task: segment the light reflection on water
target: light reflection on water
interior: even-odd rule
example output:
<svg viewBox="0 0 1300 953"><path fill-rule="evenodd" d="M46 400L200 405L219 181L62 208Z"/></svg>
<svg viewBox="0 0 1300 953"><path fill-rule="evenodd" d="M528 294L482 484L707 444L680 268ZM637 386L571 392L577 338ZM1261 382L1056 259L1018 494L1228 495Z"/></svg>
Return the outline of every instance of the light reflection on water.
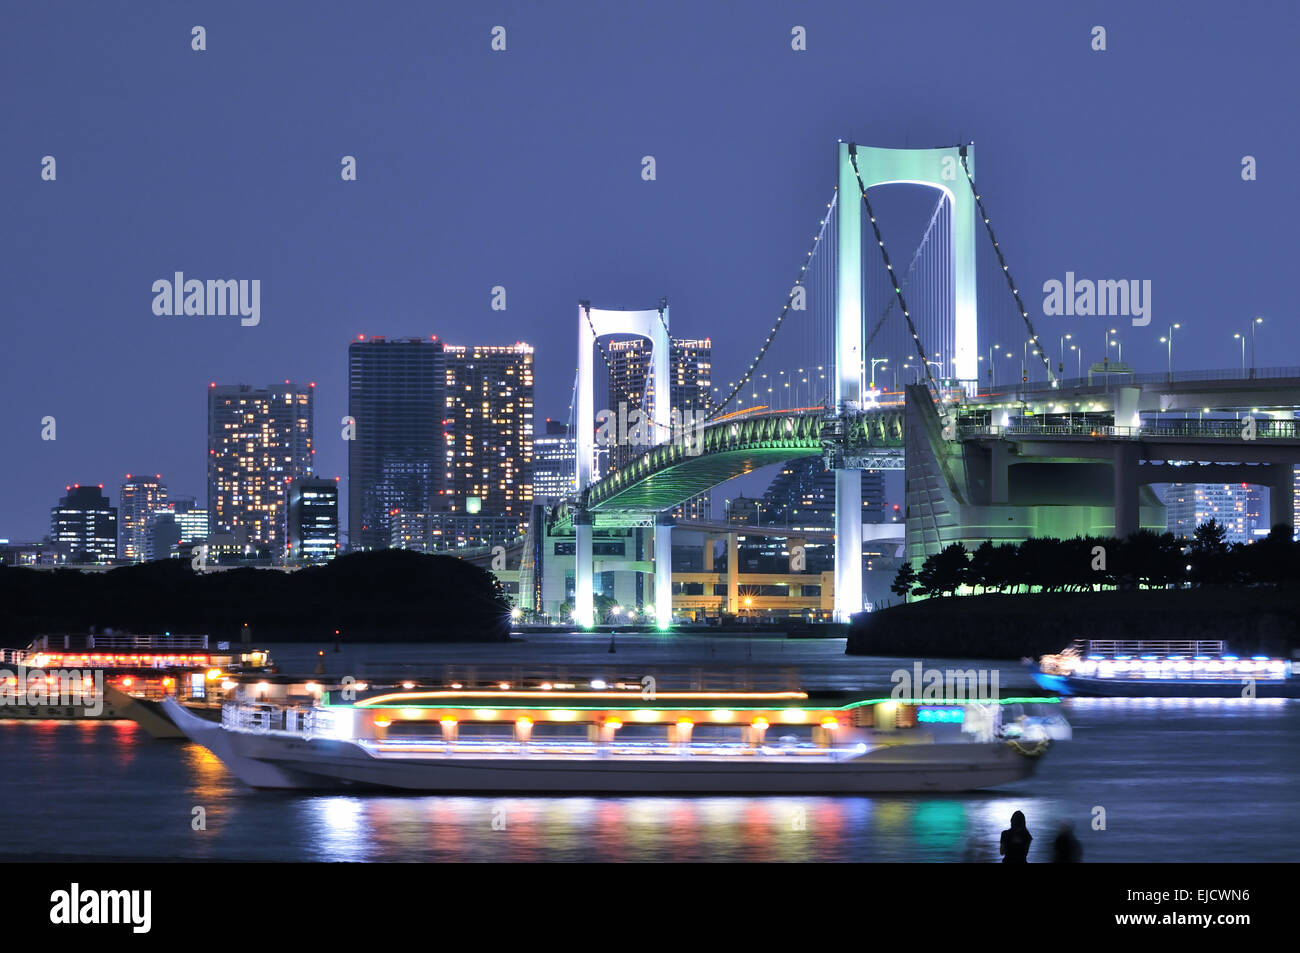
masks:
<svg viewBox="0 0 1300 953"><path fill-rule="evenodd" d="M1073 699L1064 704L1075 738L1054 747L1031 779L995 791L965 795L845 797L568 797L326 796L252 792L233 779L209 752L192 744L152 741L133 723L0 722L0 853L16 861L33 855L262 860L427 861L997 861L998 836L1014 810L1025 811L1034 840L1029 860L1047 861L1058 824L1071 821L1088 861L1300 860L1294 829L1300 818L1295 791L1300 789L1300 702L1283 700ZM842 642L719 639L686 646L653 636L637 640L619 635L619 663L699 657L730 662L789 661L814 678L888 686L888 673L912 660L844 658ZM501 649L510 664L564 656L566 662L608 664L605 635L559 645L544 639ZM355 647L349 660L346 647L329 665L379 665L413 657L409 647ZM494 651L478 646L419 647L419 662L458 660ZM1025 674L1014 664L1000 668L1004 695L1030 690ZM206 810L206 830L193 830L194 807ZM1105 809L1106 831L1091 829L1096 808ZM316 646L294 648L314 660Z"/></svg>

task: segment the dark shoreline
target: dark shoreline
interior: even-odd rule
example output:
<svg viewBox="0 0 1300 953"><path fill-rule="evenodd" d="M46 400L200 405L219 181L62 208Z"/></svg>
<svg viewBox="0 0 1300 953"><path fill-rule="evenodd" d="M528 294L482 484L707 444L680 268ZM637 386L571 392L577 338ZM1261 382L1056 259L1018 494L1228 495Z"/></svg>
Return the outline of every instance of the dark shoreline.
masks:
<svg viewBox="0 0 1300 953"><path fill-rule="evenodd" d="M1012 659L1058 652L1075 639L1222 640L1239 655L1262 654L1286 657L1300 646L1300 593L1269 588L1206 587L1194 589L1130 590L1072 593L997 594L940 597L853 616L845 654L878 656Z"/></svg>

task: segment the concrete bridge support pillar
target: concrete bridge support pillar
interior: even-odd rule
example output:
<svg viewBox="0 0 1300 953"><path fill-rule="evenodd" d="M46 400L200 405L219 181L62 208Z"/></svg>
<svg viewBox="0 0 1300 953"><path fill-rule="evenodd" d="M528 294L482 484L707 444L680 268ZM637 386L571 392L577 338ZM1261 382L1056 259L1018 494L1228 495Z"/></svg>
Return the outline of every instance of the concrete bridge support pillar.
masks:
<svg viewBox="0 0 1300 953"><path fill-rule="evenodd" d="M1286 463L1273 465L1274 475L1269 484L1270 510L1270 519L1269 528L1281 524L1292 526L1294 531L1295 517L1294 517L1295 501L1294 463Z"/></svg>
<svg viewBox="0 0 1300 953"><path fill-rule="evenodd" d="M738 580L739 570L738 537L737 533L731 531L727 536L727 612L733 615L738 615L740 607L739 602Z"/></svg>
<svg viewBox="0 0 1300 953"><path fill-rule="evenodd" d="M579 625L585 628L594 627L593 530L593 518L589 512L574 513L573 520L576 535L575 554L575 616Z"/></svg>
<svg viewBox="0 0 1300 953"><path fill-rule="evenodd" d="M709 573L714 572L714 547L715 537L705 534L703 542L703 571Z"/></svg>
<svg viewBox="0 0 1300 953"><path fill-rule="evenodd" d="M990 473L990 504L1004 504L1008 502L1009 465L1009 451L1007 443L1001 440L995 440L991 446Z"/></svg>
<svg viewBox="0 0 1300 953"><path fill-rule="evenodd" d="M835 587L834 596L836 621L847 622L852 614L861 611L863 606L862 585L862 527L861 472L856 470L836 470L835 555Z"/></svg>
<svg viewBox="0 0 1300 953"><path fill-rule="evenodd" d="M671 557L671 531L675 521L670 513L662 513L656 516L654 530L654 577L656 622L659 629L668 629L672 623L672 580Z"/></svg>
<svg viewBox="0 0 1300 953"><path fill-rule="evenodd" d="M1138 445L1129 441L1122 441L1115 446L1114 455L1114 532L1116 537L1123 539L1135 533L1139 527Z"/></svg>

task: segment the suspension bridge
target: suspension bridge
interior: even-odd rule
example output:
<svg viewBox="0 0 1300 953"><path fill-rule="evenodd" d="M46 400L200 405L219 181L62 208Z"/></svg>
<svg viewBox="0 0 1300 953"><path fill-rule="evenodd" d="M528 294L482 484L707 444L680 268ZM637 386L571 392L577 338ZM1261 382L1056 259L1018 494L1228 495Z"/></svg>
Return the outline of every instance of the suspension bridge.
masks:
<svg viewBox="0 0 1300 953"><path fill-rule="evenodd" d="M545 539L573 538L575 620L587 627L594 623L593 532L602 527L654 526L654 608L661 628L672 621L671 510L700 493L768 464L818 456L835 475L834 616L842 621L863 608L861 470L901 470L906 474L906 555L917 560L951 543L1107 532L1124 537L1144 525L1163 529L1162 508L1146 484L1227 480L1269 485L1272 523L1293 523L1295 466L1300 458L1295 412L1300 403L1300 369L1250 370L1240 372L1172 373L1173 326L1169 327L1170 371L1139 376L1111 356L1113 330L1103 327L1059 336L1054 363L1017 286L975 179L973 143L926 149L871 148L839 142L838 179L778 315L739 378L713 388L718 396L693 425L661 396L670 394L669 305L641 311L602 310L580 302L576 394L577 492L545 513ZM650 436L638 453L600 472L596 452L596 353L613 375L613 363L601 339L626 334L650 341L650 364L640 404ZM925 187L924 222L905 266L896 267L871 193L889 184ZM1083 337L1102 332L1102 359L1084 368ZM1062 378L1072 357L1077 376Z"/></svg>

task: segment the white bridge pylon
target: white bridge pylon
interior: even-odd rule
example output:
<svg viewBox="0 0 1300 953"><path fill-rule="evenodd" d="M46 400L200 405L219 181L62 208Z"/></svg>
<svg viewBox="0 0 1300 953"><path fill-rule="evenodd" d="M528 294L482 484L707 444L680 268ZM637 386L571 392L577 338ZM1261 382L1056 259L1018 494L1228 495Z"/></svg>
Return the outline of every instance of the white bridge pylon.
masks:
<svg viewBox="0 0 1300 953"><path fill-rule="evenodd" d="M865 189L888 184L913 184L937 189L946 195L950 229L949 260L954 264L952 277L955 354L954 371L959 379L973 381L978 378L976 271L976 205L962 160L964 153L970 176L974 176L973 145L923 149L865 147L840 141L838 159L837 302L835 316L835 398L838 411L861 406L865 390L863 376L865 342L862 277L863 229L859 173ZM837 621L844 621L863 608L861 471L841 468L836 473L834 613Z"/></svg>
<svg viewBox="0 0 1300 953"><path fill-rule="evenodd" d="M666 303L659 309L636 311L592 309L588 302L580 302L578 319L578 351L576 461L577 491L581 494L596 478L594 463L595 444L594 351L598 337L614 334L636 335L651 342L651 373L653 392L650 414L654 444L665 442L671 437L669 312ZM594 625L593 525L589 514L576 514L575 519L575 617L580 626L588 629ZM672 623L670 545L671 526L655 523L655 604L657 624L663 629Z"/></svg>

